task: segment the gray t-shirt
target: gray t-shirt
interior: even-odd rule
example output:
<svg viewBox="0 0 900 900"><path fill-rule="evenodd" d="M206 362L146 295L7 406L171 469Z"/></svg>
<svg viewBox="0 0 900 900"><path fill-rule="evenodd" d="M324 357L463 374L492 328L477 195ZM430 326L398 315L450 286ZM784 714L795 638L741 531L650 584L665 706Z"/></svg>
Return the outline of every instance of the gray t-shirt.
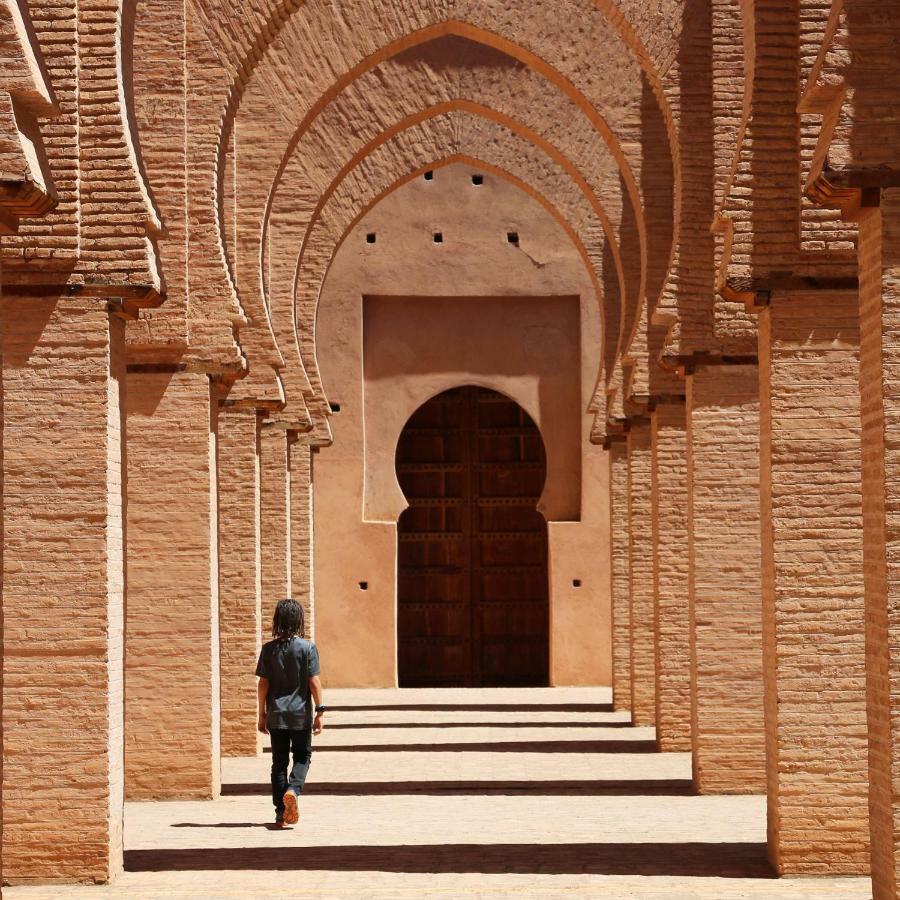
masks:
<svg viewBox="0 0 900 900"><path fill-rule="evenodd" d="M269 729L301 730L310 727L312 707L309 684L310 677L320 674L320 665L318 651L313 642L297 637L287 640L273 640L265 644L261 651L256 670L256 676L268 679L268 689L266 707L267 714L266 723Z"/></svg>

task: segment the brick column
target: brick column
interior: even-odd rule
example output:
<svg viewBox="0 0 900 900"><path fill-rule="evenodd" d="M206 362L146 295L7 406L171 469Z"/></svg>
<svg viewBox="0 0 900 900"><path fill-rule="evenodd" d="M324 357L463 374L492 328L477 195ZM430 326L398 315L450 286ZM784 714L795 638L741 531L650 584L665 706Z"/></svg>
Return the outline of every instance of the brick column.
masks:
<svg viewBox="0 0 900 900"><path fill-rule="evenodd" d="M260 456L261 474L261 590L263 631L268 635L274 606L280 600L290 596L292 588L291 559L291 439L288 432L274 425L264 423L262 427Z"/></svg>
<svg viewBox="0 0 900 900"><path fill-rule="evenodd" d="M3 879L3 806L2 802L3 782L3 754L2 749L4 744L3 721L4 660L2 650L4 643L4 623L3 584L5 577L3 565L5 538L3 488L4 468L3 445L4 436L3 385L4 381L3 368L3 336L5 329L4 321L5 317L2 302L2 269L0 269L0 886ZM0 239L0 252L2 252L2 239ZM0 897L2 897L2 887L0 887Z"/></svg>
<svg viewBox="0 0 900 900"><path fill-rule="evenodd" d="M764 661L770 858L777 871L786 874L851 874L869 871L867 744L866 740L864 617L857 296L819 293L796 296L776 295L759 320Z"/></svg>
<svg viewBox="0 0 900 900"><path fill-rule="evenodd" d="M291 527L291 594L303 606L307 636L312 640L314 628L313 516L312 487L313 454L311 446L301 438L290 445L291 461L291 496L290 505Z"/></svg>
<svg viewBox="0 0 900 900"><path fill-rule="evenodd" d="M217 404L211 397L209 377L202 373L142 371L137 367L128 374L128 455L129 489L127 536L129 575L126 633L126 781L129 799L209 798L218 795L220 785L219 644L216 448Z"/></svg>
<svg viewBox="0 0 900 900"><path fill-rule="evenodd" d="M2 300L3 407L4 607L4 877L14 881L107 881L122 869L123 749L123 621L125 573L123 547L124 445L124 327L98 300L17 298L9 295Z"/></svg>
<svg viewBox="0 0 900 900"><path fill-rule="evenodd" d="M759 402L758 365L699 366L687 379L688 470L689 603L691 630L691 671L693 776L696 789L703 793L762 793L766 789L763 705L759 463Z"/></svg>
<svg viewBox="0 0 900 900"><path fill-rule="evenodd" d="M613 648L613 702L615 710L628 710L631 706L631 648L629 558L628 481L628 467L627 444L624 438L611 442L609 455L611 471L610 476L610 523L612 559L611 572Z"/></svg>
<svg viewBox="0 0 900 900"><path fill-rule="evenodd" d="M256 729L256 691L255 666L261 644L260 502L259 417L255 409L225 407L219 415L219 571L222 755L227 756L256 755L262 748L261 736Z"/></svg>
<svg viewBox="0 0 900 900"><path fill-rule="evenodd" d="M684 401L657 404L651 417L652 484L651 499L656 671L656 715L657 743L661 751L687 751L691 749L690 728L691 710L690 687L690 627L688 607L687 460L687 439Z"/></svg>
<svg viewBox="0 0 900 900"><path fill-rule="evenodd" d="M656 703L655 696L655 640L654 621L651 507L651 458L650 425L648 420L639 420L632 424L627 440L628 460L629 573L631 653L631 700L632 720L635 725L654 725Z"/></svg>
<svg viewBox="0 0 900 900"><path fill-rule="evenodd" d="M866 623L867 713L869 740L871 858L874 897L878 900L900 897L900 714L900 484L900 359L896 337L900 330L900 189L881 190L880 208L864 209L860 221L860 377L861 391L865 606Z"/></svg>

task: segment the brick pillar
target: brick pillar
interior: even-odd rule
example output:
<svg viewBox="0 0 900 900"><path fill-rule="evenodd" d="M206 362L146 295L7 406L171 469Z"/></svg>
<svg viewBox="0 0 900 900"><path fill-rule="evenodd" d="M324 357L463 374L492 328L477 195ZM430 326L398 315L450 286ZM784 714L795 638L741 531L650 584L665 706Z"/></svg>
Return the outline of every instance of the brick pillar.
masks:
<svg viewBox="0 0 900 900"><path fill-rule="evenodd" d="M653 725L655 720L655 650L651 508L651 448L649 420L632 423L627 439L628 457L629 576L631 652L631 702L632 720L635 725Z"/></svg>
<svg viewBox="0 0 900 900"><path fill-rule="evenodd" d="M4 645L3 591L4 571L3 565L4 561L5 530L4 525L3 481L4 471L3 442L4 437L3 390L3 358L4 310L2 306L2 277L0 277L0 885L2 885L3 873L3 807L2 799L3 771L3 677L4 663L2 649ZM0 239L0 252L2 252L2 239ZM0 887L0 897L2 897L2 887Z"/></svg>
<svg viewBox="0 0 900 900"><path fill-rule="evenodd" d="M268 636L274 606L279 600L289 597L293 586L291 578L291 438L283 428L264 423L262 427L260 456L261 476L261 589L263 630Z"/></svg>
<svg viewBox="0 0 900 900"><path fill-rule="evenodd" d="M656 715L657 743L661 751L687 751L691 749L690 729L691 709L690 686L690 628L688 604L687 463L687 438L684 401L660 403L651 415L652 482L651 502L653 559L653 578L656 645Z"/></svg>
<svg viewBox="0 0 900 900"><path fill-rule="evenodd" d="M129 799L211 798L218 794L220 786L220 724L217 490L216 471L217 403L212 400L209 377L202 373L143 371L136 367L128 375L128 447L129 492L127 526L129 577L126 634L126 781Z"/></svg>
<svg viewBox="0 0 900 900"><path fill-rule="evenodd" d="M306 634L312 640L314 633L314 613L313 532L312 475L313 453L309 444L301 439L291 444L291 498L290 505L291 527L291 563L292 595L304 607Z"/></svg>
<svg viewBox="0 0 900 900"><path fill-rule="evenodd" d="M860 295L860 362L866 639L867 699L870 781L870 821L873 894L876 900L900 897L900 714L900 504L900 360L896 336L900 331L900 189L881 190L880 208L864 209L860 221L859 257Z"/></svg>
<svg viewBox="0 0 900 900"><path fill-rule="evenodd" d="M221 739L223 756L249 756L262 751L262 737L256 729L256 691L255 666L261 644L260 506L259 417L255 408L224 408L219 414L219 583L221 682Z"/></svg>
<svg viewBox="0 0 900 900"><path fill-rule="evenodd" d="M701 366L687 378L688 470L689 604L691 628L691 672L693 776L696 789L703 793L762 793L766 789L763 703L759 459L759 400L758 365Z"/></svg>
<svg viewBox="0 0 900 900"><path fill-rule="evenodd" d="M857 296L820 293L798 296L776 295L759 319L764 662L768 791L769 854L774 867L782 874L851 874L868 872L868 778L865 703L865 660Z"/></svg>
<svg viewBox="0 0 900 900"><path fill-rule="evenodd" d="M124 450L124 327L98 300L16 298L8 295L2 302L4 425L3 489L5 540L3 607L4 611L4 877L14 881L107 881L122 869L123 748L123 619L125 574L123 544Z"/></svg>
<svg viewBox="0 0 900 900"><path fill-rule="evenodd" d="M631 705L631 648L629 558L628 483L628 467L627 444L624 438L611 442L609 456L611 469L610 478L610 524L612 551L611 579L612 597L613 659L613 702L615 710L629 710Z"/></svg>

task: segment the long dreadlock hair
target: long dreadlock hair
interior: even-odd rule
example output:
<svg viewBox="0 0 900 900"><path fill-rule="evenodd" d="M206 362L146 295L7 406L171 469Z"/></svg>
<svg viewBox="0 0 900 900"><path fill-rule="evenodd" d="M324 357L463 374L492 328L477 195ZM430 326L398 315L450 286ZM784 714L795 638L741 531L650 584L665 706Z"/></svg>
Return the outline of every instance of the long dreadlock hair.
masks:
<svg viewBox="0 0 900 900"><path fill-rule="evenodd" d="M272 622L272 637L277 640L289 640L295 636L302 636L304 631L304 614L303 609L292 597L279 601L275 609Z"/></svg>

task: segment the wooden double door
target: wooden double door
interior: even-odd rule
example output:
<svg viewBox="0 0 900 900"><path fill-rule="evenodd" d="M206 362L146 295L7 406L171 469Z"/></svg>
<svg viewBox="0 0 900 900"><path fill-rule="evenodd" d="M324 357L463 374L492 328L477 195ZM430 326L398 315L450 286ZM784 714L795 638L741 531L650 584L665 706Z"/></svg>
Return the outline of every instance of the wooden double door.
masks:
<svg viewBox="0 0 900 900"><path fill-rule="evenodd" d="M397 454L397 474L409 506L398 523L398 657L400 686L547 686L549 663L549 611L546 521L536 508L547 475L544 445L535 423L517 403L496 392L476 387L463 387L442 393L422 406L409 421L400 438Z"/></svg>

